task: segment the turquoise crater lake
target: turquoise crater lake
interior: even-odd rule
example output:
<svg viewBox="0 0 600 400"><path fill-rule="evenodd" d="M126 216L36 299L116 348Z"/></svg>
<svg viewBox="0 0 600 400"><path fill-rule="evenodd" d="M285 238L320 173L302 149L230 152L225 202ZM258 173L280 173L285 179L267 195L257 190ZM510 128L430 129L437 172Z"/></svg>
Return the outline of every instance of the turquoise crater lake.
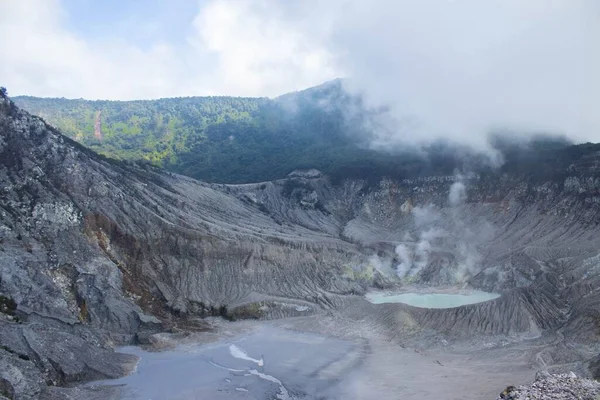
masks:
<svg viewBox="0 0 600 400"><path fill-rule="evenodd" d="M365 297L369 301L374 304L393 303L403 303L411 306L423 308L434 308L438 309L453 308L465 305L479 303L499 298L501 294L478 291L470 291L466 293L409 293L411 292L393 294L382 292L377 292L367 293Z"/></svg>

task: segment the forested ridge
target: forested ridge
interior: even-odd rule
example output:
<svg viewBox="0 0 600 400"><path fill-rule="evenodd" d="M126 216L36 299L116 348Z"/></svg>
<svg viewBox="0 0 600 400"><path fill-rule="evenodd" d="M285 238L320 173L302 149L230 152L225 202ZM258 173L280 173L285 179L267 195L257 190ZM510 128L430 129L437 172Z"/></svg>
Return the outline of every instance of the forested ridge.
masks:
<svg viewBox="0 0 600 400"><path fill-rule="evenodd" d="M132 101L92 101L80 99L17 97L13 100L21 107L43 118L66 135L97 152L110 157L125 160L145 160L169 170L204 180L218 182L249 182L280 178L297 168L318 168L330 172L347 161L374 157L374 152L360 148L350 134L352 130L343 114L344 102L352 101L350 97L343 95L338 82L334 81L317 88L284 96L278 99L226 97L195 97Z"/></svg>
<svg viewBox="0 0 600 400"><path fill-rule="evenodd" d="M337 80L303 91L286 94L278 98L203 97L170 98L154 100L116 101L29 97L23 96L12 98L17 105L43 118L66 135L98 153L117 159L142 161L201 180L223 183L241 183L265 181L282 178L295 169L318 168L337 182L345 178L361 178L375 182L384 176L399 178L439 174L452 174L456 168L486 170L484 157L449 143L434 143L416 152L410 149L391 152L374 151L367 145L371 133L365 129L365 121L377 111L366 109L359 98L343 91L341 82ZM569 142L562 140L535 140L524 148L510 143L495 143L503 151L506 162L502 169L513 172L520 170L532 176L552 174L556 170L568 167L571 155L598 151L598 145L569 146Z"/></svg>

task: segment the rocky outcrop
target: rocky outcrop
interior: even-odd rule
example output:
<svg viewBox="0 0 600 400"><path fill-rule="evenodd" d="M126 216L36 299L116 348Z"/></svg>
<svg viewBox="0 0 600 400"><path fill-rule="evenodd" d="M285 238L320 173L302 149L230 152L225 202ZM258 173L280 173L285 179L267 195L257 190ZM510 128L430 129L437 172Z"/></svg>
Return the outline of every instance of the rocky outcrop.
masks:
<svg viewBox="0 0 600 400"><path fill-rule="evenodd" d="M145 166L110 160L92 153L34 117L16 108L7 98L0 99L0 295L16 304L0 314L0 395L31 399L43 393L63 394L59 387L75 382L125 374L136 360L110 351L117 344L145 342L153 332L210 329L203 317L248 318L277 318L329 311L372 322L397 339L432 332L457 340L475 336L537 337L547 332L560 332L564 340L580 342L592 351L597 340L600 264L598 260L600 197L589 158L574 161L570 175L563 181L530 181L518 176L477 174L380 181L374 188L361 181L347 181L335 186L317 171L299 171L280 181L238 185L207 184ZM372 305L358 297L371 287L388 288L410 284L433 286L459 285L500 292L503 296L493 301L447 310L425 310L397 304ZM404 262L400 252L411 256L411 268L402 274L398 266ZM542 362L552 364L559 351L540 355Z"/></svg>
<svg viewBox="0 0 600 400"><path fill-rule="evenodd" d="M596 400L600 394L600 382L582 378L579 378L572 372L568 374L558 374L554 375L546 373L539 373L536 377L535 381L529 386L521 386L517 387L511 386L507 387L497 398L497 400L577 400Z"/></svg>
<svg viewBox="0 0 600 400"><path fill-rule="evenodd" d="M599 379L600 381L600 355L597 356L590 360L589 364L589 368L593 378L595 379Z"/></svg>

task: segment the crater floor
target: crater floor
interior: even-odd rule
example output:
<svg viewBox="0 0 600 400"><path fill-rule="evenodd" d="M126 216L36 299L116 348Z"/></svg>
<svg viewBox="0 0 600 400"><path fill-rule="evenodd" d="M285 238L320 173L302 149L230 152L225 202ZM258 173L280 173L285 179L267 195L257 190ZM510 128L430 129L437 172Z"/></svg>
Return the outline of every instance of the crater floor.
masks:
<svg viewBox="0 0 600 400"><path fill-rule="evenodd" d="M128 346L119 350L140 357L137 369L128 376L115 380L94 382L84 387L111 399L142 399L157 398L185 400L192 399L317 399L324 400L397 399L399 395L404 399L472 399L493 398L508 384L520 384L530 381L536 372L527 365L527 359L511 346L466 351L453 348L437 348L431 351L409 349L389 342L375 330L368 329L352 330L350 320L339 321L338 317L317 320L311 317L265 322L222 323L217 336L213 333L200 334L184 339L167 339L170 349L162 351L150 351ZM311 327L312 332L300 331L305 326Z"/></svg>

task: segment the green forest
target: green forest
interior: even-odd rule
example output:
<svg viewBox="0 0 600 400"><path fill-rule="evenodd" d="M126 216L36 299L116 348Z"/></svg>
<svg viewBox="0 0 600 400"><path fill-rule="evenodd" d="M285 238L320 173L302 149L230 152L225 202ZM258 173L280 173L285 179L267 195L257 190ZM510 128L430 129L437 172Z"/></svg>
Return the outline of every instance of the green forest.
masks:
<svg viewBox="0 0 600 400"><path fill-rule="evenodd" d="M353 130L343 112L352 98L343 94L336 81L322 86L276 98L200 97L176 98L142 101L103 101L73 100L58 98L39 98L23 96L12 98L17 105L43 118L66 135L100 154L123 160L145 160L168 170L207 181L233 183L262 181L281 178L297 168L317 168L330 173L354 160L375 160L376 153L363 148L352 137Z"/></svg>
<svg viewBox="0 0 600 400"><path fill-rule="evenodd" d="M197 97L128 101L92 101L80 99L18 97L12 98L17 105L43 118L66 135L98 153L121 160L141 160L171 171L209 182L230 183L258 182L282 178L295 169L316 168L330 176L334 183L346 178L358 178L376 182L384 176L400 178L437 174L452 174L456 168L485 171L483 156L448 143L431 144L417 152L406 149L389 153L370 150L367 144L371 133L363 128L368 118L378 111L367 110L358 98L344 93L340 81L333 81L323 85L275 98ZM502 169L509 170L518 165L538 166L528 169L528 174L546 174L568 163L572 152L593 151L597 146L579 146L567 151L569 143L561 139L552 141L543 140L530 143L527 149L507 143L495 143L503 151L506 162Z"/></svg>

